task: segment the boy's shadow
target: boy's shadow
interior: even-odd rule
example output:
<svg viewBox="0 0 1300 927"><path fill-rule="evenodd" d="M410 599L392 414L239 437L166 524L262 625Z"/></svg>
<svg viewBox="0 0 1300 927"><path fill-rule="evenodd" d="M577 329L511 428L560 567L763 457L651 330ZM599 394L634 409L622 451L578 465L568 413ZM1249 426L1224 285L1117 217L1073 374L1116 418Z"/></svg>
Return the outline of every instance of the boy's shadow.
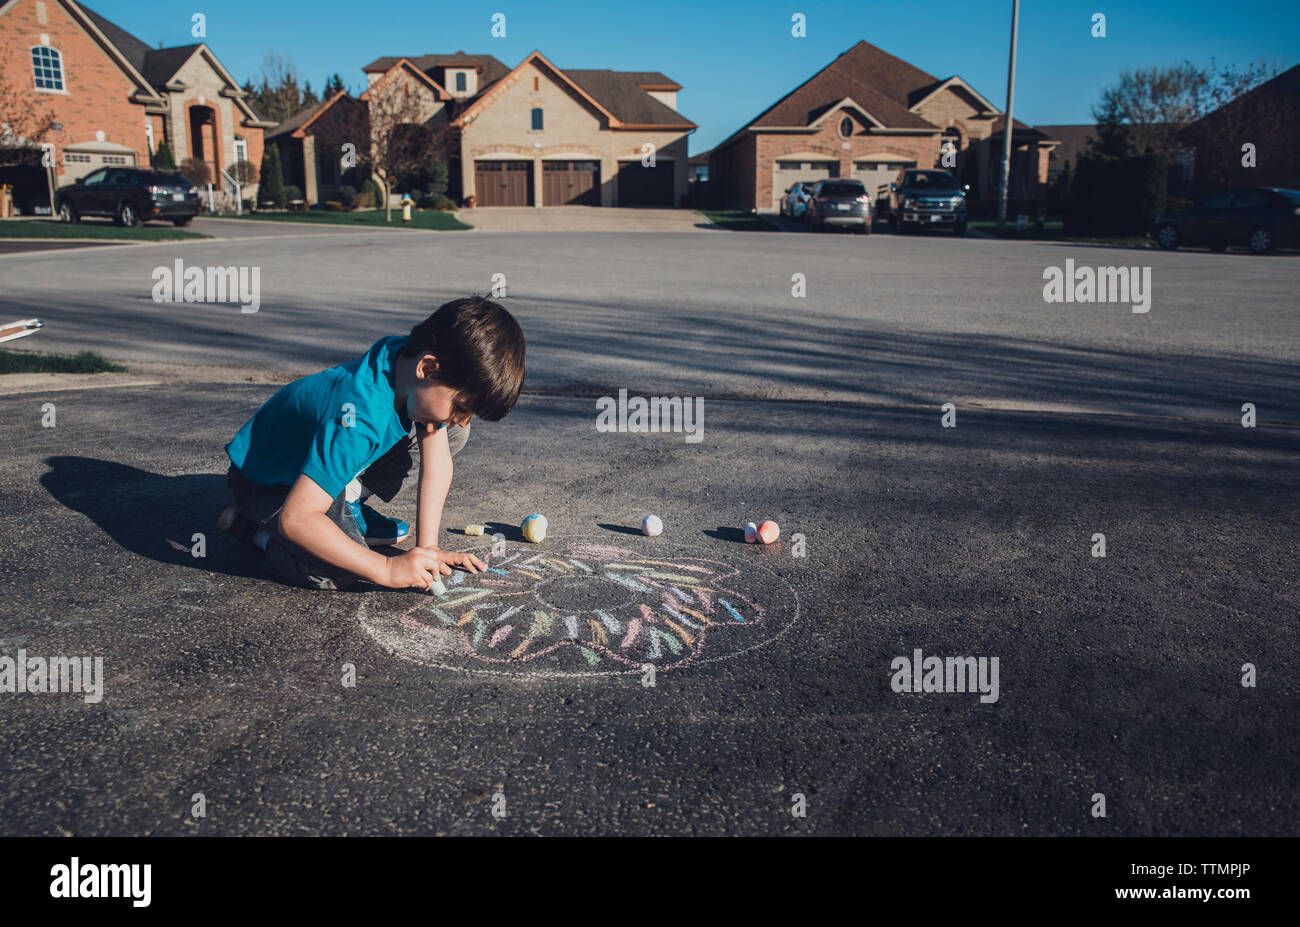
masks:
<svg viewBox="0 0 1300 927"><path fill-rule="evenodd" d="M74 456L58 456L45 459L49 469L39 481L59 503L90 518L111 539L128 551L159 562L192 567L211 572L244 577L261 577L261 556L254 549L219 531L215 525L216 517L230 500L225 474L197 474L173 476L151 473L125 464ZM192 556L195 533L204 535L205 557Z"/></svg>

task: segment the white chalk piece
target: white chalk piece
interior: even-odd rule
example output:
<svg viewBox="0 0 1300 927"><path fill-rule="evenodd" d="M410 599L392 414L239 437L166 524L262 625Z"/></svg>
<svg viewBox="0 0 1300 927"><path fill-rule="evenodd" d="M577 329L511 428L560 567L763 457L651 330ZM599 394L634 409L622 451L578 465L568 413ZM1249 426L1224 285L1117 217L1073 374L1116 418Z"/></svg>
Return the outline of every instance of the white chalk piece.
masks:
<svg viewBox="0 0 1300 927"><path fill-rule="evenodd" d="M546 517L539 513L533 513L524 518L520 525L521 531L525 540L531 543L539 543L543 541L547 532L548 524Z"/></svg>
<svg viewBox="0 0 1300 927"><path fill-rule="evenodd" d="M755 543L758 539L758 529L754 522L747 522L744 527L744 538L746 543Z"/></svg>
<svg viewBox="0 0 1300 927"><path fill-rule="evenodd" d="M440 580L433 580L429 591L434 594L441 596L446 594L446 587Z"/></svg>
<svg viewBox="0 0 1300 927"><path fill-rule="evenodd" d="M663 531L663 524L660 518L654 515L647 515L642 522L641 529L643 534L647 536L659 536Z"/></svg>
<svg viewBox="0 0 1300 927"><path fill-rule="evenodd" d="M465 527L464 532L467 536L481 536L485 534L486 526L482 525L476 525L472 524Z"/></svg>

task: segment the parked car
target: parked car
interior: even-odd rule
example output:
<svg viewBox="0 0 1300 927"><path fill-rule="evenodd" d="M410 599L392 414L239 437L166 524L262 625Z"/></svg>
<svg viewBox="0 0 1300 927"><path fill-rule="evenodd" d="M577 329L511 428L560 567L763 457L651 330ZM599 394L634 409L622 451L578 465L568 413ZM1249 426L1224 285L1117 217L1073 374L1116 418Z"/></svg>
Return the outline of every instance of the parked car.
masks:
<svg viewBox="0 0 1300 927"><path fill-rule="evenodd" d="M1212 250L1221 252L1235 244L1248 246L1253 253L1267 253L1280 246L1293 246L1300 241L1300 191L1277 188L1234 188L1212 194L1194 208L1158 216L1153 225L1151 235L1162 248L1174 249L1182 245L1206 245Z"/></svg>
<svg viewBox="0 0 1300 927"><path fill-rule="evenodd" d="M80 178L73 184L60 187L56 192L56 210L63 222L75 223L85 216L104 216L113 218L119 226L132 226L151 220L169 220L177 226L187 226L200 209L200 197L197 188L181 174L126 167L104 167Z"/></svg>
<svg viewBox="0 0 1300 927"><path fill-rule="evenodd" d="M877 216L887 215L889 223L900 231L906 233L922 227L950 227L956 235L965 235L967 228L967 206L966 197L969 187L960 184L954 175L944 170L905 169L900 171L895 181L886 187L881 187L877 196Z"/></svg>
<svg viewBox="0 0 1300 927"><path fill-rule="evenodd" d="M814 185L812 182L797 182L786 191L780 202L780 215L797 219L803 217Z"/></svg>
<svg viewBox="0 0 1300 927"><path fill-rule="evenodd" d="M870 197L861 181L852 179L825 179L817 182L813 188L805 213L805 221L809 231L818 231L828 227L849 227L861 234L871 234L872 222Z"/></svg>

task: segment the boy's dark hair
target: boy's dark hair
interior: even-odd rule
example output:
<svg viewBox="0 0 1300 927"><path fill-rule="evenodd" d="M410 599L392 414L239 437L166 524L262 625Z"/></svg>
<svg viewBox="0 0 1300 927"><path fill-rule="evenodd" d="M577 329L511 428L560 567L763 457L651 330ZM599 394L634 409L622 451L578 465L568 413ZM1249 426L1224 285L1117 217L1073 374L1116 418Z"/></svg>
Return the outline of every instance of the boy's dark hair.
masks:
<svg viewBox="0 0 1300 927"><path fill-rule="evenodd" d="M458 392L475 415L488 421L499 421L513 408L521 389L524 375L525 343L522 329L512 315L499 304L483 297L466 297L448 302L412 329L400 352L401 356L417 358L427 353L435 355L439 362L438 381Z"/></svg>

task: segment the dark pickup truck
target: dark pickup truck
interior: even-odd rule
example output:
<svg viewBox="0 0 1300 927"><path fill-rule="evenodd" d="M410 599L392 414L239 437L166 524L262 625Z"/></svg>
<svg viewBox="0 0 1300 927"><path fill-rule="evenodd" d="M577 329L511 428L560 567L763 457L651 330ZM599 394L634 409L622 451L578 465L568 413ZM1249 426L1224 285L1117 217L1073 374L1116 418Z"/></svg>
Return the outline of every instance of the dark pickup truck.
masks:
<svg viewBox="0 0 1300 927"><path fill-rule="evenodd" d="M967 225L966 186L961 185L953 174L942 170L907 169L900 172L894 183L879 188L876 200L876 215L878 219L888 218L890 225L905 233L921 228L930 227L950 228L958 235L965 235Z"/></svg>

